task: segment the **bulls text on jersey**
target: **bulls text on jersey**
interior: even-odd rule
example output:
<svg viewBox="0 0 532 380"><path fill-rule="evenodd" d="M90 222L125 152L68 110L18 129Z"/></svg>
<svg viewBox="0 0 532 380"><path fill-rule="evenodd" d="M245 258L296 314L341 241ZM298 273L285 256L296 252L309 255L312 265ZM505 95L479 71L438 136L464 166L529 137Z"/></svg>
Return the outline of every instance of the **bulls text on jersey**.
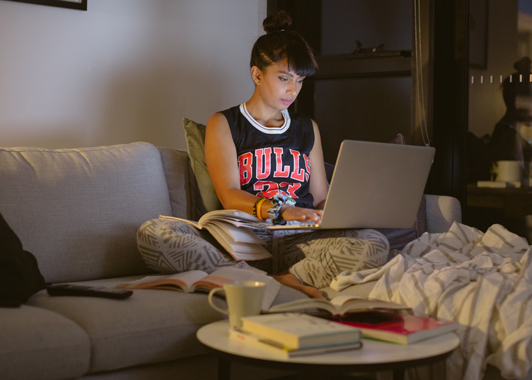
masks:
<svg viewBox="0 0 532 380"><path fill-rule="evenodd" d="M309 182L311 170L310 160L307 156L294 149L286 149L292 159L288 165L282 160L286 150L281 147L269 147L265 148L255 149L254 152L246 152L238 157L238 162L241 186L254 181L254 191L261 192L265 197L270 198L279 193L291 196L294 200L298 198L297 191L301 186L303 182ZM281 179L286 178L286 181L281 181L275 182L266 180L269 179Z"/></svg>

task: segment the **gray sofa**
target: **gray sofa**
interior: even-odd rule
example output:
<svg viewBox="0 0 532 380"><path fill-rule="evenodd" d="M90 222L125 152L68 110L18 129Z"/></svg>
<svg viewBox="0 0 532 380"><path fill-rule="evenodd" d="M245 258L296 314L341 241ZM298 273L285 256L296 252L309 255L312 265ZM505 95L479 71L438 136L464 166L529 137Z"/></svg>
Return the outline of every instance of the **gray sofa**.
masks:
<svg viewBox="0 0 532 380"><path fill-rule="evenodd" d="M24 248L35 255L45 280L50 283L68 282L112 286L150 273L137 251L135 236L138 227L147 220L162 214L195 219L201 211L201 201L187 153L167 148L157 148L146 142L104 147L55 150L36 148L0 148L0 212L22 241ZM195 331L203 325L224 318L208 306L205 294L183 294L178 292L154 290L136 290L131 298L122 301L84 297L49 297L45 291L38 292L19 308L0 308L0 379L208 379L216 377L216 360L195 339ZM460 206L456 198L427 196L427 231L437 232L446 231L454 220L460 220ZM283 287L274 303L286 302L304 296L292 289ZM349 288L345 292L365 293L370 289L370 285ZM249 377L248 369L243 367L234 369L244 378ZM276 372L260 373L261 377L276 377Z"/></svg>

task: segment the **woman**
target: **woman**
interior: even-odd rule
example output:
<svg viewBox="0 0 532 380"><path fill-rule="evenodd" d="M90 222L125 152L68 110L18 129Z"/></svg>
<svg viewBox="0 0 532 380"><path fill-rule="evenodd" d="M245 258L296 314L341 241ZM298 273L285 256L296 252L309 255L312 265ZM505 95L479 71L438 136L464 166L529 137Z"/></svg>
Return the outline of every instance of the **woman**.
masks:
<svg viewBox="0 0 532 380"><path fill-rule="evenodd" d="M251 98L242 105L213 115L207 125L205 144L207 165L218 196L225 209L236 209L248 212L261 200L256 197L262 191L267 199L279 193L292 195L298 208L284 203L278 211L284 221L319 222L327 192L327 183L319 131L315 122L307 117L289 114L287 110L299 94L306 76L314 74L316 66L311 50L301 37L287 30L291 19L284 13L279 13L273 17L267 18L264 23L267 34L258 39L253 48L251 60L251 75L255 85L255 90ZM255 210L260 219L269 218L268 212L274 205L270 199L261 202L261 210Z"/></svg>
<svg viewBox="0 0 532 380"><path fill-rule="evenodd" d="M306 76L314 74L317 66L310 48L300 35L289 30L291 19L285 12L280 12L265 19L263 24L266 33L257 40L252 50L250 63L255 89L250 99L241 105L213 115L208 121L205 142L207 166L219 199L225 209L237 209L254 215L261 219L269 219L276 223L292 222L319 223L328 188L318 125L308 117L291 113L286 110L297 98ZM275 277L281 282L313 296L320 296L316 289L302 284L323 286L326 281L320 279L318 284L305 266L306 261L323 266L323 260L312 260L310 256L316 255L312 248L318 248L324 244L309 244L314 240L327 238L333 244L331 232L298 233L304 240L306 259L291 267L291 271ZM377 243L381 251L378 255L385 260L388 249L387 241L375 231L361 232ZM373 241L364 241L356 238L358 244L373 245ZM342 237L342 231L335 231L335 238ZM329 282L335 276L325 275ZM337 266L334 259L329 265ZM341 244L344 250L350 245ZM385 261L377 260L380 266Z"/></svg>
<svg viewBox="0 0 532 380"><path fill-rule="evenodd" d="M225 209L237 209L273 223L319 223L328 189L319 130L315 122L308 117L289 112L288 108L296 99L306 77L315 73L317 65L310 48L300 35L290 30L291 18L283 11L265 19L263 24L266 34L257 39L252 51L250 65L255 89L250 99L244 103L213 115L207 123L205 146L207 166L218 197ZM280 272L275 279L312 297L323 298L319 288L326 287L341 271L366 269L383 265L388 258L389 242L379 231L366 230L288 231L256 231L266 242L276 261L274 266L270 260L248 264L272 273ZM175 270L201 269L209 272L223 265L248 266L244 262L236 263L201 237L210 239L185 223L152 220L145 223L139 230L138 239L140 252L147 257L159 251L161 257L179 257L180 266L172 265ZM170 246L173 252L163 252Z"/></svg>

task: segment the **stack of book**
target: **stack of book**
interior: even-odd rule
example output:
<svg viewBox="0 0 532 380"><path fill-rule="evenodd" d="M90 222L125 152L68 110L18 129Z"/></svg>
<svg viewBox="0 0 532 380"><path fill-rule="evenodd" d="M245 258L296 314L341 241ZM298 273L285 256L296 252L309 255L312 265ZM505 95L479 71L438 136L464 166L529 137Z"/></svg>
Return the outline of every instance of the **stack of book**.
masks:
<svg viewBox="0 0 532 380"><path fill-rule="evenodd" d="M242 330L230 329L230 338L241 342L252 347L285 359L315 354L357 349L362 347L362 334L359 329L344 325L324 319L308 315L295 313L282 313L278 314L267 314L242 318Z"/></svg>
<svg viewBox="0 0 532 380"><path fill-rule="evenodd" d="M270 307L267 312L274 313L298 310L356 328L362 331L364 338L374 339L406 345L454 331L458 328L458 323L434 318L412 315L412 311L409 307L391 302L348 295L340 295L330 300L318 299L302 299ZM312 309L320 309L326 313L316 313Z"/></svg>
<svg viewBox="0 0 532 380"><path fill-rule="evenodd" d="M176 220L184 222L200 230L206 229L236 261L253 261L271 258L273 256L265 249L266 243L262 240L254 233L253 228L260 229L266 229L270 224L242 211L236 210L215 210L203 215L197 222L185 219L169 216L160 215L159 219Z"/></svg>

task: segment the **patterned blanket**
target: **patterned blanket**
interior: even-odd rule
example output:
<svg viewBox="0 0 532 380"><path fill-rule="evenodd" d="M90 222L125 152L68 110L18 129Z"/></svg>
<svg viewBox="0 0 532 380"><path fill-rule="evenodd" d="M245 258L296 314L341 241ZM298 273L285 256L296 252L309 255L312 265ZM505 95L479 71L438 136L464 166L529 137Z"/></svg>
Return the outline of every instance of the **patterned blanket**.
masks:
<svg viewBox="0 0 532 380"><path fill-rule="evenodd" d="M446 379L481 379L488 364L499 368L503 376L509 378L524 378L531 367L532 355L532 277L531 248L525 239L510 232L500 225L494 225L485 232L455 222L448 232L440 234L425 234L408 245L383 267L359 272L347 271L340 274L331 284L332 288L339 291L351 285L378 280L369 297L391 301L407 305L413 309L414 314L459 321L460 326L457 332L461 340L461 345L446 362Z"/></svg>

